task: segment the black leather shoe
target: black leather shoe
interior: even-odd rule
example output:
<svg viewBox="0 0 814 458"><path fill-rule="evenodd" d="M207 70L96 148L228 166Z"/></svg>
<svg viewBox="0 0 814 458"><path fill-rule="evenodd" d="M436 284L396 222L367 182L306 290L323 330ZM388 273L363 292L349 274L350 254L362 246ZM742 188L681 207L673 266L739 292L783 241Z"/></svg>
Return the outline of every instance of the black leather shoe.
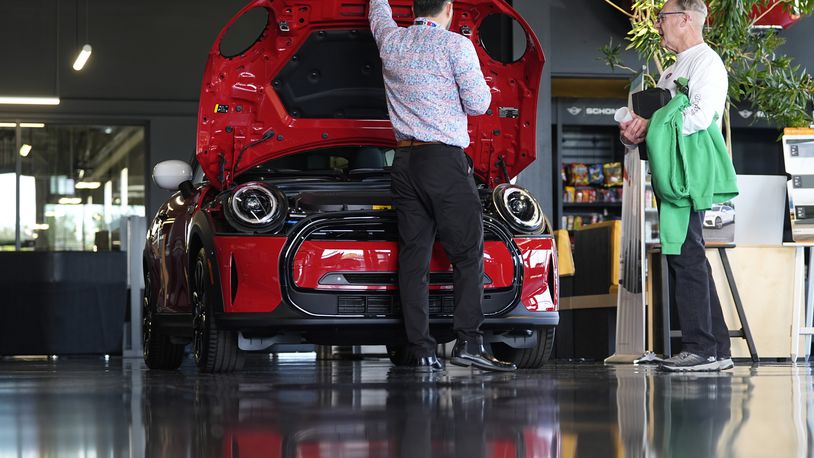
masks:
<svg viewBox="0 0 814 458"><path fill-rule="evenodd" d="M467 339L459 338L456 343L451 353L450 363L460 366L466 367L473 366L480 369L492 371L502 371L507 372L517 370L516 366L512 363L501 361L497 359L486 350L483 344L482 337L478 336Z"/></svg>
<svg viewBox="0 0 814 458"><path fill-rule="evenodd" d="M445 370L444 366L435 354L431 356L419 357L412 360L408 366L413 369L417 372L441 372Z"/></svg>

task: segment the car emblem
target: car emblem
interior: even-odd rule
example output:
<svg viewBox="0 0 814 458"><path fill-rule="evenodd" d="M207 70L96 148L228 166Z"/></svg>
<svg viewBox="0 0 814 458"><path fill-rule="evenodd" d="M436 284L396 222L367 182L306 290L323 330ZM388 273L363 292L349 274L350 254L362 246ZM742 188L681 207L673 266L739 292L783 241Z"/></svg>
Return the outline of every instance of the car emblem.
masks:
<svg viewBox="0 0 814 458"><path fill-rule="evenodd" d="M575 116L581 113L583 109L575 106L571 106L573 107L569 107L567 110L571 115Z"/></svg>
<svg viewBox="0 0 814 458"><path fill-rule="evenodd" d="M753 112L749 110L742 110L738 111L739 114L742 118L747 119L752 116Z"/></svg>

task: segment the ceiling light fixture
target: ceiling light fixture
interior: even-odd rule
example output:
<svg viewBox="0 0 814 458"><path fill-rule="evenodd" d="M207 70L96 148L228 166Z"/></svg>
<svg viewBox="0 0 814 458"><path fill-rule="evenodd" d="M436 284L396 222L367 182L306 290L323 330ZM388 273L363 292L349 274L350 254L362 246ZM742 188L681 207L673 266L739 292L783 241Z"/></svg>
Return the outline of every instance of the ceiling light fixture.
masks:
<svg viewBox="0 0 814 458"><path fill-rule="evenodd" d="M85 66L92 53L92 46L88 43L90 42L89 37L88 12L89 8L88 4L88 0L85 0L85 15L84 19L85 37L84 44L81 48L72 66L75 71L81 71ZM79 0L76 0L76 12L75 19L76 17L75 31L76 33L75 42L76 47L80 43L79 38L80 24L79 20L80 16Z"/></svg>
<svg viewBox="0 0 814 458"><path fill-rule="evenodd" d="M92 46L89 44L85 44L81 49L74 62L73 67L74 71L79 71L83 69L88 60L91 55L92 51Z"/></svg>
<svg viewBox="0 0 814 458"><path fill-rule="evenodd" d="M101 188L101 182L77 182L75 185L75 189L90 189L94 190L99 188L100 186Z"/></svg>
<svg viewBox="0 0 814 458"><path fill-rule="evenodd" d="M59 105L60 101L59 97L27 97L5 96L0 96L0 104L30 105Z"/></svg>
<svg viewBox="0 0 814 458"><path fill-rule="evenodd" d="M78 205L82 203L82 199L78 197L63 197L58 200L59 205Z"/></svg>
<svg viewBox="0 0 814 458"><path fill-rule="evenodd" d="M20 156L25 157L27 157L31 151L33 147L29 144L23 144L20 149L19 152Z"/></svg>
<svg viewBox="0 0 814 458"><path fill-rule="evenodd" d="M20 123L20 128L44 128L46 124L42 123ZM0 128L16 128L18 124L7 122L0 122Z"/></svg>

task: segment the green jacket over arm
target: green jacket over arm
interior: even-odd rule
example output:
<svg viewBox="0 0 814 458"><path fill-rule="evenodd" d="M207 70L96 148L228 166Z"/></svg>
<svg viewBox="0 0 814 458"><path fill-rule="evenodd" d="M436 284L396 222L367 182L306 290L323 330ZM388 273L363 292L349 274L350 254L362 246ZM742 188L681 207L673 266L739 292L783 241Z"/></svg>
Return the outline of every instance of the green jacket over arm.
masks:
<svg viewBox="0 0 814 458"><path fill-rule="evenodd" d="M654 191L660 200L660 235L663 254L679 255L687 233L690 211L702 211L710 209L713 203L725 202L738 195L736 174L721 132L714 119L708 128L687 136L683 135L683 110L689 106L689 99L679 90L671 101L655 113L650 121L646 138Z"/></svg>

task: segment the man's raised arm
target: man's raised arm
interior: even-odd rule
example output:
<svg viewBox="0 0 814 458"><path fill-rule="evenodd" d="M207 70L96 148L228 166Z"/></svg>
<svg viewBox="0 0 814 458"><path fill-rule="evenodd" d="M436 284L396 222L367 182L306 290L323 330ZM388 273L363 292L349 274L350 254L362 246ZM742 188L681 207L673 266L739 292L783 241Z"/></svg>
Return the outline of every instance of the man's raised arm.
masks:
<svg viewBox="0 0 814 458"><path fill-rule="evenodd" d="M369 20L372 33L377 44L380 48L389 31L399 28L392 17L392 10L387 0L370 0Z"/></svg>

